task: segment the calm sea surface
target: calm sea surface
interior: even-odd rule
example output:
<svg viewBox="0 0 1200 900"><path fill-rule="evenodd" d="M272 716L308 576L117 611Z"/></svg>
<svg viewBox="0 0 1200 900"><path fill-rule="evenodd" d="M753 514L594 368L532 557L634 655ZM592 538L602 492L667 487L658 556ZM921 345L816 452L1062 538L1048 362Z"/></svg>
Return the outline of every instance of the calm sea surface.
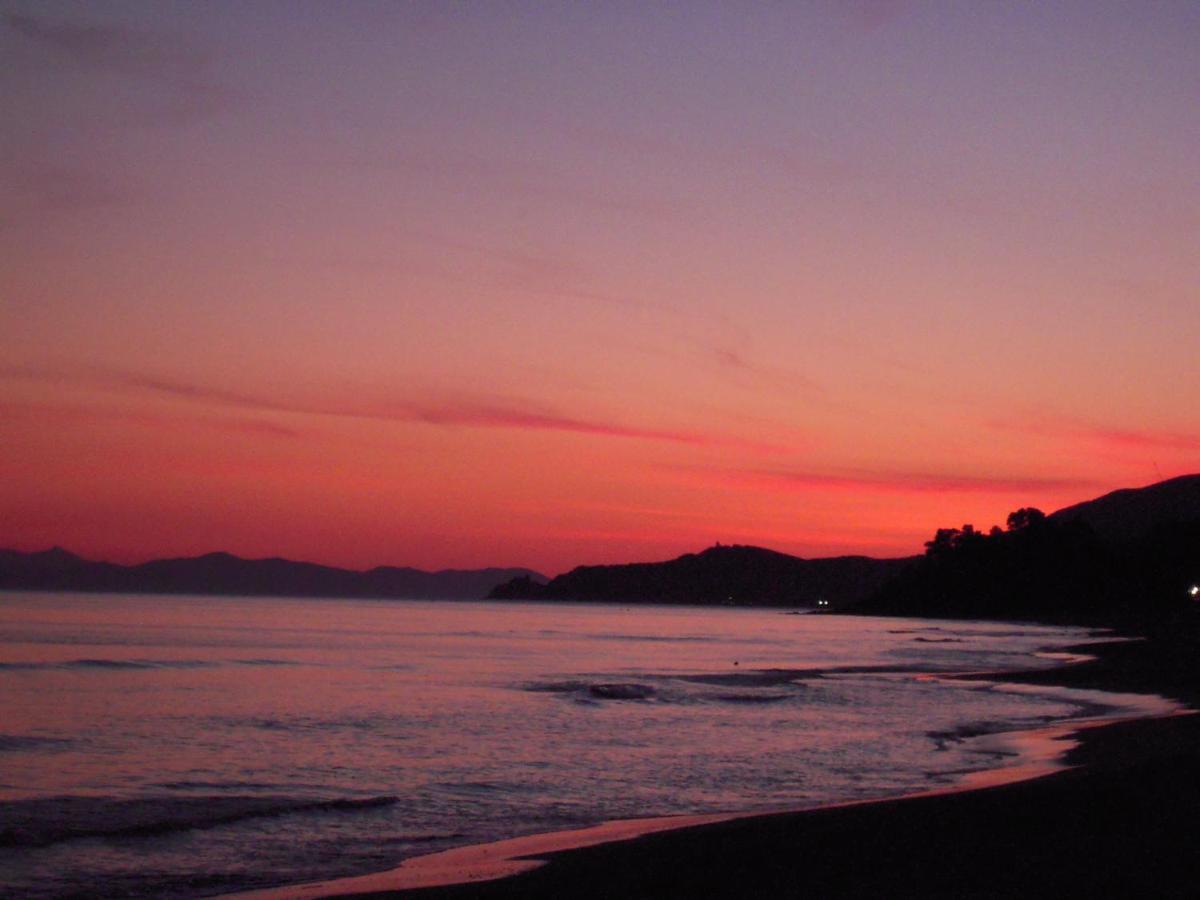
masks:
<svg viewBox="0 0 1200 900"><path fill-rule="evenodd" d="M623 818L679 813L778 809L925 790L1006 761L1003 733L1128 706L1127 698L1054 689L1014 689L929 674L1054 665L1041 651L1084 639L1080 630L1031 626L790 615L776 611L613 606L42 594L0 594L0 896L187 897L382 870L408 857L454 846Z"/></svg>

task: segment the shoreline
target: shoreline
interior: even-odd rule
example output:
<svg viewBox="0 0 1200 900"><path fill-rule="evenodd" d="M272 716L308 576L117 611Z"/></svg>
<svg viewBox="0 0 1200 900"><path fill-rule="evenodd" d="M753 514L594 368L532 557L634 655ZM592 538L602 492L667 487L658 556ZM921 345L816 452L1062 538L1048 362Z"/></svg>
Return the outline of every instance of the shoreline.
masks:
<svg viewBox="0 0 1200 900"><path fill-rule="evenodd" d="M797 810L671 816L606 822L585 828L539 834L456 848L408 859L398 867L378 873L225 895L230 900L306 900L325 897L428 898L671 896L740 896L751 890L763 897L811 887L812 866L838 869L850 878L824 888L834 896L864 896L882 891L896 893L894 886L875 883L846 862L831 867L831 847L817 860L787 863L775 855L749 867L745 860L761 856L763 848L781 844L780 853L810 845L830 820L843 830L848 822L862 832L859 841L887 831L889 818L909 818L915 809L936 820L949 808L964 809L977 828L982 815L969 809L1012 793L1010 802L1044 808L1061 785L1114 777L1155 757L1155 744L1188 745L1195 760L1200 734L1195 695L1147 690L1147 681L1164 682L1160 670L1130 680L1128 665L1113 665L1113 660L1146 659L1145 639L1115 640L1097 635L1096 642L1054 649L1071 657L1068 663L1048 669L946 674L947 679L1102 691L1147 701L1135 715L1086 716L1024 731L978 736L1017 745L1019 762L964 774L955 784L914 794L851 801ZM750 846L741 846L741 861L715 869L713 864L730 842L745 844L747 835L757 835ZM912 884L913 895L936 896L936 889ZM961 881L946 890L962 896Z"/></svg>

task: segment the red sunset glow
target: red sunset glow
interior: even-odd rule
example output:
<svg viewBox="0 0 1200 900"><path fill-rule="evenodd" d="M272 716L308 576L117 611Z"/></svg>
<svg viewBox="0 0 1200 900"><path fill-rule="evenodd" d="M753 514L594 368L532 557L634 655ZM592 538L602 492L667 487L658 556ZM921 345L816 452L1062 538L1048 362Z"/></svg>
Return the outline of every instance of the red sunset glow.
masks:
<svg viewBox="0 0 1200 900"><path fill-rule="evenodd" d="M992 526L1020 505L1048 509L1200 469L1200 281L1196 9L1185 4L1149 4L1133 15L1087 5L806 4L793 6L569 7L317 5L305 23L276 5L101 7L48 3L8 7L0 24L5 142L0 250L0 545L30 551L57 544L89 557L125 562L219 550L357 567L526 565L553 574L578 564L667 558L717 542L763 545L803 556L916 554L938 525Z"/></svg>

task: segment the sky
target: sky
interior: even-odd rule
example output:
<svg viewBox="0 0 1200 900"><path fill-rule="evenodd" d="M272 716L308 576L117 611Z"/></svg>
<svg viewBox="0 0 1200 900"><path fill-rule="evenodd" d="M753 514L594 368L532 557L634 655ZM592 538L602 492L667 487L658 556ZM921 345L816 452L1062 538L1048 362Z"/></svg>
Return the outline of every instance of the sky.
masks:
<svg viewBox="0 0 1200 900"><path fill-rule="evenodd" d="M1182 2L507 3L109 3L0 0L0 545L30 551L54 545L119 563L220 550L364 568L385 563L433 568L526 565L553 574L581 564L664 559L720 542L754 544L804 556L917 554L938 526L991 526L1022 505L1049 509L1200 469L1200 3Z"/></svg>

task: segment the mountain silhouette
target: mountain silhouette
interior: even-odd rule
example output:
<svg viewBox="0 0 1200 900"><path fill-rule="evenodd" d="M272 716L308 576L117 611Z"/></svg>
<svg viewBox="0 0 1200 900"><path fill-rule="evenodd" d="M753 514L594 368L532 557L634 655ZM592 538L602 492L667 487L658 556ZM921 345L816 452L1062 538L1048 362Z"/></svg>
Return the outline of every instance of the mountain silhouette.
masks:
<svg viewBox="0 0 1200 900"><path fill-rule="evenodd" d="M704 551L661 562L578 567L542 585L520 578L499 586L489 595L495 599L531 599L745 606L816 606L823 601L832 608L861 600L916 559L875 559L863 556L806 559L759 547L719 544Z"/></svg>
<svg viewBox="0 0 1200 900"><path fill-rule="evenodd" d="M1085 619L1149 613L1179 606L1200 581L1200 475L1187 475L1141 488L1120 490L1046 515L1030 507L1010 514L1006 529L939 528L922 556L888 559L853 556L807 559L759 547L719 545L663 562L581 566L551 579L523 567L431 571L384 566L358 571L275 558L250 560L219 551L196 557L157 560L133 566L91 561L57 547L32 554L0 549L0 589L341 597L570 600L595 602L797 607L809 606L867 613L974 618Z"/></svg>
<svg viewBox="0 0 1200 900"><path fill-rule="evenodd" d="M413 568L380 566L364 572L278 558L245 559L222 551L196 557L163 559L132 566L90 561L57 547L32 554L0 549L0 588L61 591L384 598L481 599L497 584L516 577L528 577L533 584L546 581L545 576L525 568L426 571Z"/></svg>
<svg viewBox="0 0 1200 900"><path fill-rule="evenodd" d="M1049 519L1056 522L1081 522L1087 525L1102 539L1113 541L1129 541L1148 534L1155 528L1200 520L1200 473L1178 477L1140 488L1118 490L1094 499L1062 509L1050 514Z"/></svg>

